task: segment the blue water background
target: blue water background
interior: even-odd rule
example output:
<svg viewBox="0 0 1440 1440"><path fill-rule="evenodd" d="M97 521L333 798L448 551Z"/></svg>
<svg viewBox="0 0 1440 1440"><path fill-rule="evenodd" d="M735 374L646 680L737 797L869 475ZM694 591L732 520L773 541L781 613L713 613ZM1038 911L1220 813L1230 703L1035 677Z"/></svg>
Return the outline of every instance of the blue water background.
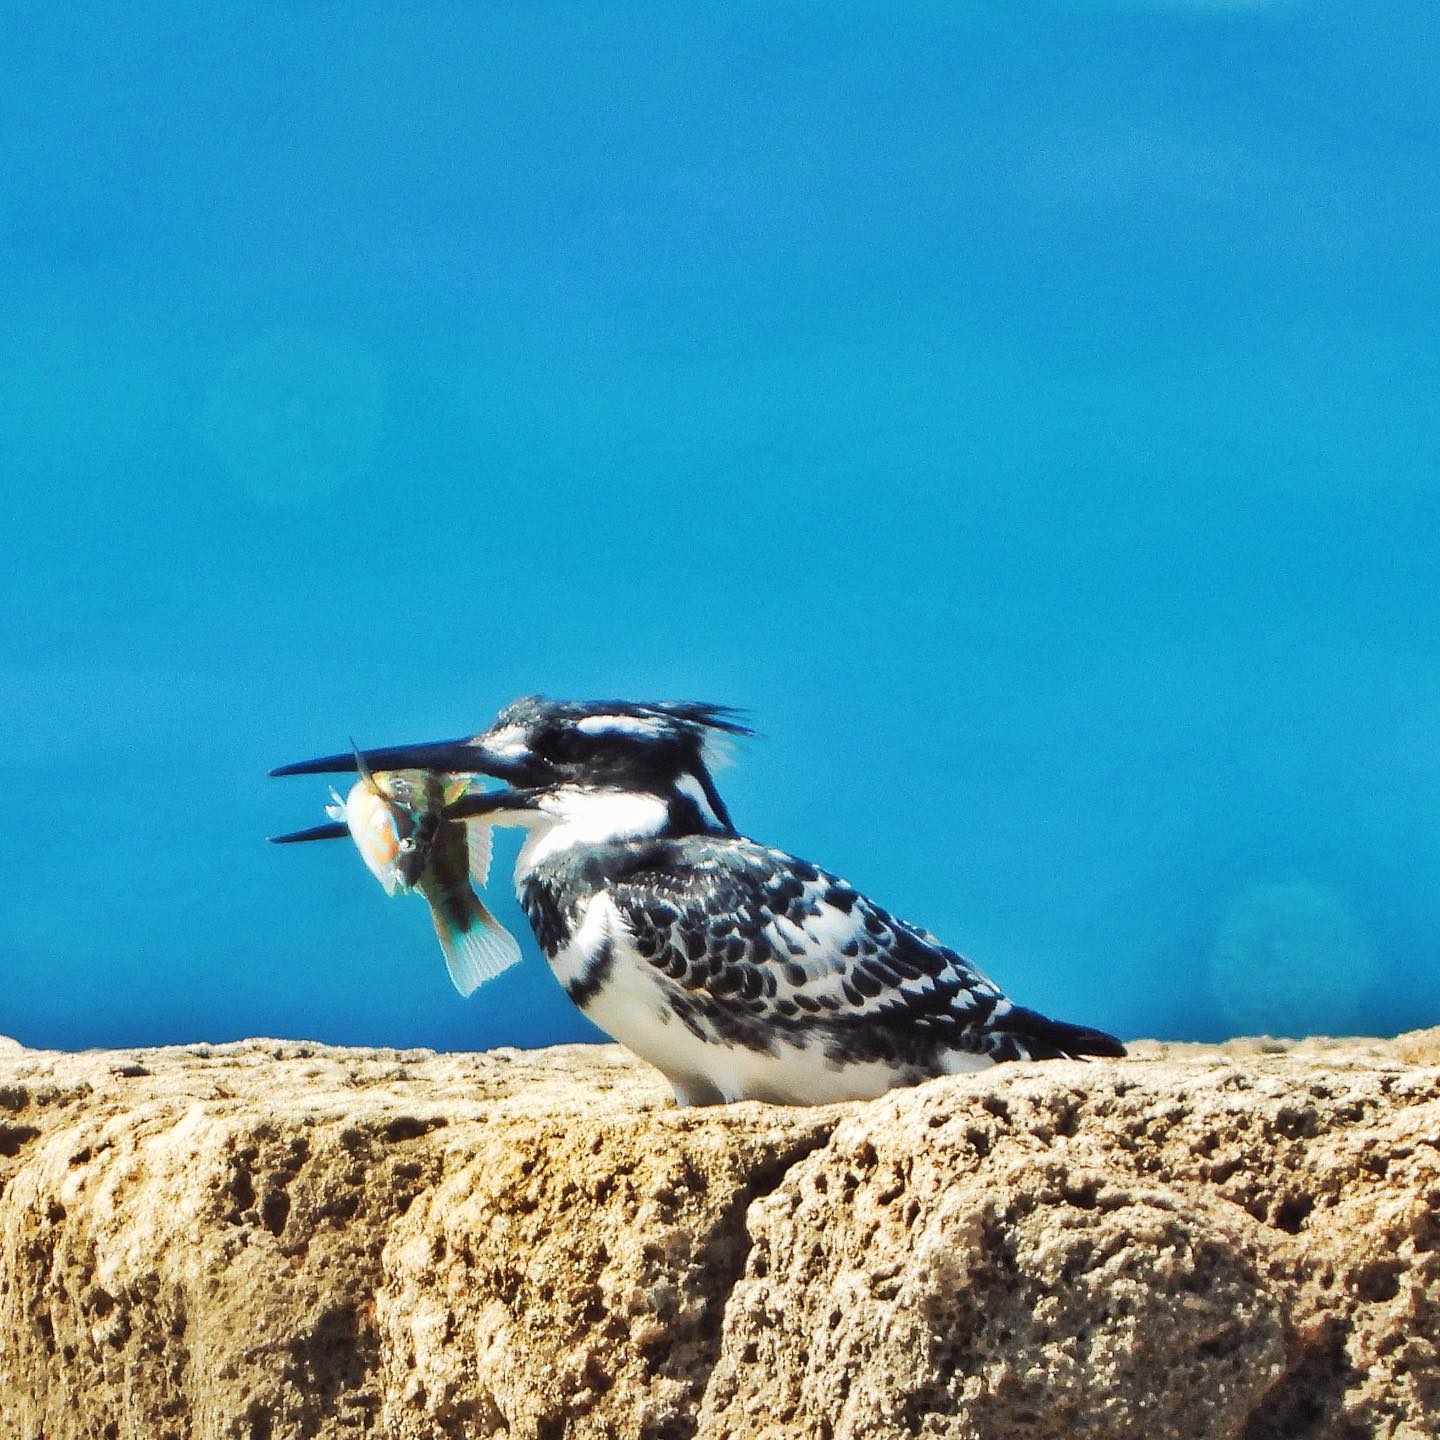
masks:
<svg viewBox="0 0 1440 1440"><path fill-rule="evenodd" d="M742 830L825 864L970 954L1028 1004L1129 1035L1211 1038L1242 1030L1391 1031L1440 1021L1440 361L1440 111L1434 6L1295 3L581 4L265 3L23 6L8 11L0 93L0 743L8 843L0 878L0 1033L63 1047L269 1035L465 1048L593 1034L541 964L501 872L498 909L527 945L527 963L463 1003L450 988L421 903L386 900L347 847L270 848L265 834L319 821L325 781L265 779L268 766L322 751L473 732L516 694L704 698L749 707L762 733L719 780Z"/></svg>

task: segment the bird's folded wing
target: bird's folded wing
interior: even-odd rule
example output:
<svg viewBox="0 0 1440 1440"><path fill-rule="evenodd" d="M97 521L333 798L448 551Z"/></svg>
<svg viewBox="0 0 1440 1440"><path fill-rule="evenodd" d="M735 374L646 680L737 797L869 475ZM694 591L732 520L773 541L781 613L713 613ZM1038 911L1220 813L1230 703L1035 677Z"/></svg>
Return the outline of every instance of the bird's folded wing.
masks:
<svg viewBox="0 0 1440 1440"><path fill-rule="evenodd" d="M1000 990L982 972L927 933L895 918L840 880L805 862L745 840L694 836L674 844L688 851L612 885L610 894L632 934L638 953L679 988L778 1024L802 1023L809 1017L838 1021L871 1020L917 1025L940 1032L973 1027L1010 1007Z"/></svg>

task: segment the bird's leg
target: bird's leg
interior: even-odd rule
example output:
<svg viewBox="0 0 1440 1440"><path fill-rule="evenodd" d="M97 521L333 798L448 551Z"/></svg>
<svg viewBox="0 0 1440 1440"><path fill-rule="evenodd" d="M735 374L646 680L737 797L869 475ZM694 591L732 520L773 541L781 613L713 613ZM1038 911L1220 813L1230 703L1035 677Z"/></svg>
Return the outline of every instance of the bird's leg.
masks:
<svg viewBox="0 0 1440 1440"><path fill-rule="evenodd" d="M726 1098L719 1089L702 1075L695 1074L681 1077L668 1076L678 1106L682 1108L723 1104Z"/></svg>

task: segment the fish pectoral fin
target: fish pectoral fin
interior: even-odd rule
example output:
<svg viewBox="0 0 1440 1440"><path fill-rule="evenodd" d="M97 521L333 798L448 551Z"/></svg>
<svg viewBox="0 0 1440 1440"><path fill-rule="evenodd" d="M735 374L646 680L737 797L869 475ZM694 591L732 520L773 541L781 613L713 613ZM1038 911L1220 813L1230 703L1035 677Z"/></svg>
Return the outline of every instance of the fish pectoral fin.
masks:
<svg viewBox="0 0 1440 1440"><path fill-rule="evenodd" d="M493 827L480 820L465 821L469 875L476 890L485 890L491 865Z"/></svg>

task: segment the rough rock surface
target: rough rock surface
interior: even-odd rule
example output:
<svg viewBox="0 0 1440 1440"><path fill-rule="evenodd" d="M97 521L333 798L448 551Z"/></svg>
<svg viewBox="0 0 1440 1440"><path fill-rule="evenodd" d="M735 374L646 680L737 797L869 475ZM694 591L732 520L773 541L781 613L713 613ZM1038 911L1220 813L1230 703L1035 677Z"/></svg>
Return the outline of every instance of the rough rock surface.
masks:
<svg viewBox="0 0 1440 1440"><path fill-rule="evenodd" d="M1395 1040L1142 1047L1126 1063L1051 1063L938 1081L870 1103L806 1111L757 1105L677 1112L653 1074L611 1046L447 1056L270 1042L69 1055L0 1044L0 1440L287 1440L291 1437L755 1437L759 1440L931 1436L1000 1440L1196 1437L1434 1440L1440 1424L1440 1030Z"/></svg>

